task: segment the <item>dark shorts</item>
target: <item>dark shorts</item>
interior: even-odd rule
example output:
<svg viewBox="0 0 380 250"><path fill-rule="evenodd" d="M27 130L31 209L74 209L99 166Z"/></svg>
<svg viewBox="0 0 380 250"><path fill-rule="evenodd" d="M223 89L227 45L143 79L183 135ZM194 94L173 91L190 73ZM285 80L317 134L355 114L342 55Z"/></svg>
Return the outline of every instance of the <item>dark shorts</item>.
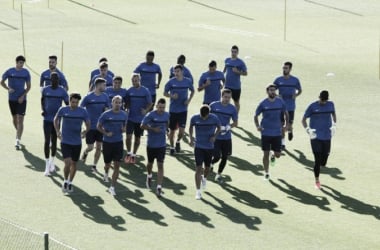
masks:
<svg viewBox="0 0 380 250"><path fill-rule="evenodd" d="M134 133L135 137L139 137L143 136L143 132L144 130L140 128L141 124L142 123L138 123L131 121L128 120L127 125L127 129L126 133L129 135Z"/></svg>
<svg viewBox="0 0 380 250"><path fill-rule="evenodd" d="M86 134L86 144L94 144L96 142L102 142L103 138L103 134L100 131L91 129L92 130L89 130Z"/></svg>
<svg viewBox="0 0 380 250"><path fill-rule="evenodd" d="M331 145L331 140L324 140L315 139L311 140L311 145L313 153L317 153L328 154L330 153Z"/></svg>
<svg viewBox="0 0 380 250"><path fill-rule="evenodd" d="M237 103L240 99L241 93L241 89L229 89L231 90L232 98L236 103L237 100Z"/></svg>
<svg viewBox="0 0 380 250"><path fill-rule="evenodd" d="M169 128L172 130L174 130L178 128L179 127L184 128L186 127L187 117L187 111L183 111L185 112L177 113L170 113Z"/></svg>
<svg viewBox="0 0 380 250"><path fill-rule="evenodd" d="M61 148L62 156L64 159L69 158L73 159L72 160L72 161L77 162L79 159L82 145L72 145L61 143Z"/></svg>
<svg viewBox="0 0 380 250"><path fill-rule="evenodd" d="M148 161L149 163L153 163L155 158L158 161L156 162L163 163L164 161L166 151L166 147L154 148L147 147L146 152L147 150L147 155Z"/></svg>
<svg viewBox="0 0 380 250"><path fill-rule="evenodd" d="M54 126L53 122L44 120L43 123L43 127L45 139L48 138L52 137L50 136L55 136L55 137L57 136L56 131L54 127Z"/></svg>
<svg viewBox="0 0 380 250"><path fill-rule="evenodd" d="M103 142L103 151L102 149L104 162L106 164L113 162L111 161L120 162L121 162L123 158L123 148L124 146L123 141L119 141L121 142L112 142L114 143L107 142Z"/></svg>
<svg viewBox="0 0 380 250"><path fill-rule="evenodd" d="M272 150L275 152L281 152L281 146L282 136L262 136L261 139L262 150L264 151L268 151Z"/></svg>
<svg viewBox="0 0 380 250"><path fill-rule="evenodd" d="M208 167L212 164L211 163L213 153L213 149L207 149L195 148L194 151L196 166L202 166L204 162L204 164L207 168Z"/></svg>
<svg viewBox="0 0 380 250"><path fill-rule="evenodd" d="M25 99L21 104L17 101L9 101L9 108L12 115L20 115L24 116L25 115L27 102Z"/></svg>
<svg viewBox="0 0 380 250"><path fill-rule="evenodd" d="M296 111L288 111L289 117L289 123L292 124L293 124L294 120L294 112ZM283 112L281 112L281 120L282 124L285 124L285 116Z"/></svg>
<svg viewBox="0 0 380 250"><path fill-rule="evenodd" d="M217 140L219 139L215 140L214 145L213 155L218 158L221 154L223 156L221 157L226 157L232 154L232 141L231 139L227 140Z"/></svg>

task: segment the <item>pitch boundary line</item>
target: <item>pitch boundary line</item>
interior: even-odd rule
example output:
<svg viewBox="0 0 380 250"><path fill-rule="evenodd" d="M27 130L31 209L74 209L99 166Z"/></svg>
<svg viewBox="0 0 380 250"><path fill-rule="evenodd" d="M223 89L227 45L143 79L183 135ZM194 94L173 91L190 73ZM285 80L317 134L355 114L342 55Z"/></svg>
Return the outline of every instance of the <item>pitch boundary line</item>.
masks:
<svg viewBox="0 0 380 250"><path fill-rule="evenodd" d="M3 25L10 28L14 30L18 30L19 29L15 27L2 21L0 21L0 24L4 24Z"/></svg>
<svg viewBox="0 0 380 250"><path fill-rule="evenodd" d="M335 10L342 12L343 12L357 16L359 16L363 17L363 15L359 13L354 12L349 10L347 10L340 8L332 6L326 4L320 3L314 1L308 0L303 0L306 2L317 5L327 8Z"/></svg>

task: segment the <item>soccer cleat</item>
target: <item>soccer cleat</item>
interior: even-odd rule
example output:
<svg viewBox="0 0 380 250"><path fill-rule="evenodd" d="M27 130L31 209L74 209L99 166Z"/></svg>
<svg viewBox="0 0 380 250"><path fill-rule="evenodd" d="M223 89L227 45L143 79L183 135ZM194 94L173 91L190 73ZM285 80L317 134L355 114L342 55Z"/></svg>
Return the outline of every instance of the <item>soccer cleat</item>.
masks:
<svg viewBox="0 0 380 250"><path fill-rule="evenodd" d="M180 143L181 142L177 141L175 146L175 150L178 154L181 150L181 148Z"/></svg>
<svg viewBox="0 0 380 250"><path fill-rule="evenodd" d="M89 154L85 152L87 151L85 151L82 156L81 159L82 162L85 163L88 155Z"/></svg>
<svg viewBox="0 0 380 250"><path fill-rule="evenodd" d="M92 165L91 170L93 174L94 172L94 174L98 172L96 166L94 165Z"/></svg>
<svg viewBox="0 0 380 250"><path fill-rule="evenodd" d="M276 161L274 153L271 151L270 152L270 163L272 167L275 166Z"/></svg>
<svg viewBox="0 0 380 250"><path fill-rule="evenodd" d="M45 171L44 174L44 176L48 176L46 177L50 176L50 172L49 171Z"/></svg>
<svg viewBox="0 0 380 250"><path fill-rule="evenodd" d="M162 191L162 188L157 188L156 190L156 194L158 198L163 197L161 196L165 193Z"/></svg>
<svg viewBox="0 0 380 250"><path fill-rule="evenodd" d="M264 180L269 180L270 178L270 174L269 173L265 173L264 178Z"/></svg>
<svg viewBox="0 0 380 250"><path fill-rule="evenodd" d="M195 199L198 200L200 200L202 198L201 193L201 191L199 190L197 190L195 195Z"/></svg>
<svg viewBox="0 0 380 250"><path fill-rule="evenodd" d="M111 195L114 196L116 195L115 189L112 185L108 190Z"/></svg>
<svg viewBox="0 0 380 250"><path fill-rule="evenodd" d="M16 150L21 150L21 147L20 140L16 139L15 146Z"/></svg>
<svg viewBox="0 0 380 250"><path fill-rule="evenodd" d="M148 189L152 189L151 188L152 177L148 177L147 175L146 182L146 186Z"/></svg>
<svg viewBox="0 0 380 250"><path fill-rule="evenodd" d="M175 155L175 149L174 148L170 148L170 155L173 156Z"/></svg>
<svg viewBox="0 0 380 250"><path fill-rule="evenodd" d="M109 182L109 178L108 173L104 173L103 178L104 183L105 182Z"/></svg>
<svg viewBox="0 0 380 250"><path fill-rule="evenodd" d="M68 190L67 191L68 185L67 181L66 183L65 181L62 185L62 192L66 193Z"/></svg>
<svg viewBox="0 0 380 250"><path fill-rule="evenodd" d="M220 174L216 174L215 179L215 181L219 183L219 184L223 183L223 179L221 175Z"/></svg>
<svg viewBox="0 0 380 250"><path fill-rule="evenodd" d="M72 193L74 190L73 186L70 182L67 186L67 192Z"/></svg>
<svg viewBox="0 0 380 250"><path fill-rule="evenodd" d="M126 164L127 163L130 163L131 159L131 154L127 154L127 155L124 160Z"/></svg>
<svg viewBox="0 0 380 250"><path fill-rule="evenodd" d="M201 182L201 186L203 190L205 190L207 185L207 179L206 178L202 176Z"/></svg>
<svg viewBox="0 0 380 250"><path fill-rule="evenodd" d="M321 189L321 185L319 181L316 181L315 184L315 188L317 189Z"/></svg>
<svg viewBox="0 0 380 250"><path fill-rule="evenodd" d="M288 132L288 140L291 141L292 141L293 137L293 133L292 132Z"/></svg>

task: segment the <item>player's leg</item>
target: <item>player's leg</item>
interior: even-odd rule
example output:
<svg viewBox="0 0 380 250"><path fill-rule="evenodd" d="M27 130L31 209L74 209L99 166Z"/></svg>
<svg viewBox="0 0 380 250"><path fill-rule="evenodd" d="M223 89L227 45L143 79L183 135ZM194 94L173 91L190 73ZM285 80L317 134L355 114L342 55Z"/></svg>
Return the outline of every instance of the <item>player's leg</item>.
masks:
<svg viewBox="0 0 380 250"><path fill-rule="evenodd" d="M264 172L264 177L267 181L270 177L269 172L269 160L271 145L271 138L267 136L262 136L261 139L261 145L263 153L263 159L262 157Z"/></svg>
<svg viewBox="0 0 380 250"><path fill-rule="evenodd" d="M103 137L102 133L99 132L101 131L96 131L95 136L95 151L93 163L93 170L96 171L96 167L98 162L101 155L102 147L102 141Z"/></svg>
<svg viewBox="0 0 380 250"><path fill-rule="evenodd" d="M290 142L293 138L293 129L294 113L295 113L294 110L292 111L288 111L289 115L289 119L288 134L288 139Z"/></svg>
<svg viewBox="0 0 380 250"><path fill-rule="evenodd" d="M174 140L175 132L177 128L178 121L177 116L178 116L177 113L170 113L169 126L169 136L170 150L170 154L173 155L174 155L175 151L174 144Z"/></svg>
<svg viewBox="0 0 380 250"><path fill-rule="evenodd" d="M77 168L76 167L77 163L79 159L82 145L74 145L70 147L72 147L71 162L70 170L69 183L69 192L70 190L70 185L74 178L76 173Z"/></svg>
<svg viewBox="0 0 380 250"><path fill-rule="evenodd" d="M317 188L320 188L320 182L319 180L320 170L322 159L322 145L321 141L317 139L312 139L311 142L312 151L314 156L314 169L315 184Z"/></svg>
<svg viewBox="0 0 380 250"><path fill-rule="evenodd" d="M236 108L238 113L239 113L240 109L240 103L241 89L231 89L232 94L232 98L234 102L234 104Z"/></svg>
<svg viewBox="0 0 380 250"><path fill-rule="evenodd" d="M89 130L86 134L86 142L87 146L82 155L81 160L84 164L86 161L87 157L90 151L91 152L94 148L94 144L96 140L96 130Z"/></svg>
<svg viewBox="0 0 380 250"><path fill-rule="evenodd" d="M201 149L195 148L194 151L196 167L195 177L196 193L195 198L197 199L201 199L201 190L200 190L202 175L203 171L202 167L203 161L203 154Z"/></svg>
<svg viewBox="0 0 380 250"><path fill-rule="evenodd" d="M219 182L220 183L223 181L221 176L223 172L227 162L228 156L232 154L232 140L222 140L221 149L221 154L222 156L221 161L218 168L218 172L216 176L215 175L215 180Z"/></svg>
<svg viewBox="0 0 380 250"><path fill-rule="evenodd" d="M276 158L280 158L281 156L281 147L282 137L280 136L275 136L277 137L272 137L271 142L271 148L274 153L274 155Z"/></svg>
<svg viewBox="0 0 380 250"><path fill-rule="evenodd" d="M181 150L180 142L184 136L187 119L187 111L179 113L178 122L179 130L175 147L176 152L180 152Z"/></svg>
<svg viewBox="0 0 380 250"><path fill-rule="evenodd" d="M43 120L44 141L44 146L45 164L45 170L44 174L45 176L49 176L50 174L50 163L49 159L50 151L51 130L51 122Z"/></svg>
<svg viewBox="0 0 380 250"><path fill-rule="evenodd" d="M123 142L117 142L111 144L112 148L111 151L112 159L114 164L114 168L112 178L112 182L109 191L112 195L116 195L115 191L115 187L119 176L120 163L122 159L123 153Z"/></svg>
<svg viewBox="0 0 380 250"><path fill-rule="evenodd" d="M152 172L154 160L156 156L155 154L155 150L156 149L147 147L146 149L148 162L146 166L147 170L146 185L146 186L149 190L151 188L152 178Z"/></svg>
<svg viewBox="0 0 380 250"><path fill-rule="evenodd" d="M68 181L70 172L70 168L72 160L71 158L72 150L71 146L67 144L61 143L61 148L62 156L64 160L64 167L63 171L64 177L64 181L62 186L62 190L63 192L67 192L68 190Z"/></svg>
<svg viewBox="0 0 380 250"><path fill-rule="evenodd" d="M8 104L9 104L9 108L12 118L12 123L14 127L16 130L17 132L17 108L18 102L16 101L9 101Z"/></svg>
<svg viewBox="0 0 380 250"><path fill-rule="evenodd" d="M157 149L157 155L156 155L158 171L157 172L157 184L156 193L158 197L161 197L162 193L163 195L162 187L164 175L164 161L166 148L164 147Z"/></svg>
<svg viewBox="0 0 380 250"><path fill-rule="evenodd" d="M57 149L57 134L55 129L53 123L51 123L50 137L51 145L51 157L49 159L49 171L51 172L55 172L55 166L54 161Z"/></svg>
<svg viewBox="0 0 380 250"><path fill-rule="evenodd" d="M214 143L213 157L211 163L211 165L213 165L219 161L221 157L221 148L222 140L220 140L216 139Z"/></svg>
<svg viewBox="0 0 380 250"><path fill-rule="evenodd" d="M138 149L140 145L141 140L141 136L143 136L143 132L145 132L141 128L139 123L135 123L134 135L135 137L133 148L133 153L131 159L131 163L135 163L136 161L136 156Z"/></svg>
<svg viewBox="0 0 380 250"><path fill-rule="evenodd" d="M208 176L211 163L213 151L213 149L204 149L204 165L205 167L203 173L202 184L202 188L205 189L206 189L207 178Z"/></svg>
<svg viewBox="0 0 380 250"><path fill-rule="evenodd" d="M105 142L103 144L103 151L102 149L104 164L105 164L104 169L103 181L105 182L109 182L109 169L111 168L112 156L112 152L111 143Z"/></svg>
<svg viewBox="0 0 380 250"><path fill-rule="evenodd" d="M321 161L321 165L322 167L326 167L327 163L331 148L331 140L327 140L323 141L322 157Z"/></svg>
<svg viewBox="0 0 380 250"><path fill-rule="evenodd" d="M132 137L134 130L134 123L132 121L128 121L127 123L126 140L127 155L125 159L126 164L127 163L130 163L131 158L132 154L132 148L131 150L132 141Z"/></svg>

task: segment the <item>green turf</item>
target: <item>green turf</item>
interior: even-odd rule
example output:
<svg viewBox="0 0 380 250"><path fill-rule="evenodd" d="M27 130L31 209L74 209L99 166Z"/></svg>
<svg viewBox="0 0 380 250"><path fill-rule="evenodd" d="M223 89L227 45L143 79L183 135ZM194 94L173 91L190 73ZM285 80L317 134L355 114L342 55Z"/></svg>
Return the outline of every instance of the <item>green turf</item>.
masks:
<svg viewBox="0 0 380 250"><path fill-rule="evenodd" d="M42 122L40 108L39 75L32 74L32 90L28 97L28 108L23 139L24 150L18 153L13 147L15 131L11 125L6 91L1 88L0 99L4 101L0 120L1 145L0 216L37 232L49 232L51 236L80 249L306 249L377 249L380 244L378 233L380 229L379 178L379 158L376 153L379 137L379 46L380 2L373 0L357 1L349 0L287 1L287 41L284 41L284 0L244 1L207 0L198 2L218 9L208 8L192 1L180 0L143 1L87 0L80 3L135 23L124 21L65 0L50 0L50 10L46 1L23 1L26 54L29 67L39 74L47 68L47 56L57 53L60 63L62 42L64 47L63 69L71 89L85 94L90 71L95 68L100 57L107 56L112 71L125 77L124 86L130 85L130 73L143 60L147 50L152 49L156 54L155 61L161 65L166 83L170 66L175 64L177 56L182 53L187 56L187 66L191 69L196 82L212 58L216 60L220 71L233 43L240 47L240 56L248 65L248 76L243 78L242 105L239 122L241 128L234 129L234 152L225 170L227 182L221 186L210 180L203 201L195 201L193 150L184 142L184 152L175 158L167 156L165 163L165 198L158 200L154 194L144 188L145 172L145 140L139 151L142 156L137 166L123 166L115 200L108 194L100 176L94 176L87 167L81 164L74 182L76 190L71 196L64 196L60 190L63 164L60 157L56 162L60 172L50 178L43 177L44 168ZM288 150L272 170L272 182L263 181L259 135L253 124L253 113L257 105L265 96L265 86L281 73L282 63L288 59L294 63L293 74L300 78L304 93L297 100L294 140L288 144ZM322 170L321 181L324 186L322 191L315 190L313 185L312 156L307 134L303 131L300 120L308 104L316 100L321 89L328 89L337 109L338 129L332 144L332 150L327 169ZM1 73L14 64L14 58L22 52L20 1L15 1L15 11L10 0L0 1ZM190 115L198 111L203 95L196 93L190 108ZM8 227L0 224L0 233L15 233ZM20 236L18 242L26 249L29 242ZM9 249L1 236L0 248Z"/></svg>

